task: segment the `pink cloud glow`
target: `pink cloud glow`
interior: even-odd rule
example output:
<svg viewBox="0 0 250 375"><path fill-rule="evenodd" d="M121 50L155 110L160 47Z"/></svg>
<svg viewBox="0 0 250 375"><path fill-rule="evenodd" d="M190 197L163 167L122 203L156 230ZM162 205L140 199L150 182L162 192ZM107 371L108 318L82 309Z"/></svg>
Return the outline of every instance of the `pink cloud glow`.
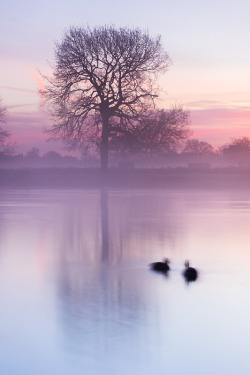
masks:
<svg viewBox="0 0 250 375"><path fill-rule="evenodd" d="M45 89L45 85L43 80L41 76L40 74L39 76L39 74L35 72L36 73L32 73L32 75L34 78L36 82L38 88L38 92L43 91ZM42 107L45 103L45 101L42 95L40 95L40 104Z"/></svg>
<svg viewBox="0 0 250 375"><path fill-rule="evenodd" d="M45 152L52 149L57 150L61 149L62 145L58 144L53 144L47 141L48 136L44 132L45 128L49 126L48 116L40 112L28 112L18 111L16 112L8 113L8 117L6 127L12 135L12 139L15 143L17 152L25 152L34 147L40 148L41 152Z"/></svg>
<svg viewBox="0 0 250 375"><path fill-rule="evenodd" d="M195 110L191 111L191 128L193 131L193 137L208 141L214 146L219 146L230 141L232 138L244 136L250 136L250 110L228 109L208 109L206 110Z"/></svg>
<svg viewBox="0 0 250 375"><path fill-rule="evenodd" d="M42 75L40 75L37 73L32 73L33 76L37 84L39 90L44 90L45 87L44 82L41 76Z"/></svg>
<svg viewBox="0 0 250 375"><path fill-rule="evenodd" d="M250 138L250 110L222 109L206 109L201 110L191 110L191 130L193 131L192 138L197 138L209 142L215 147L220 146L228 142L234 137L249 136ZM48 114L44 111L38 110L39 111L29 112L17 111L9 113L6 126L12 134L12 138L17 145L17 152L25 152L33 147L38 147L43 152L50 150L54 150L62 152L62 144L59 142L47 142L48 135L44 133L45 128L50 128L50 122Z"/></svg>
<svg viewBox="0 0 250 375"><path fill-rule="evenodd" d="M8 114L8 120L6 124L6 128L11 134L11 139L16 145L16 153L25 153L32 148L35 147L39 149L41 154L51 150L59 152L64 155L80 156L79 152L70 152L64 149L62 142L56 141L58 142L48 141L48 135L44 131L45 129L49 129L50 125L49 117L47 113L42 111L32 112L23 112L13 112Z"/></svg>

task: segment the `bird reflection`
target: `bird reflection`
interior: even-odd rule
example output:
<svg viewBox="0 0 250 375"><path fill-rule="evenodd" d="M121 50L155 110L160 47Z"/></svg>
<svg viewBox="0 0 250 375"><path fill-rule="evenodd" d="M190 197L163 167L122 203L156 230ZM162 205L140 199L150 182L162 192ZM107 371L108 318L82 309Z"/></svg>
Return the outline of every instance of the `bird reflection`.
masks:
<svg viewBox="0 0 250 375"><path fill-rule="evenodd" d="M194 281L196 281L198 277L198 272L195 268L191 267L190 268L190 264L188 260L186 260L184 264L185 266L185 268L183 272L183 275L187 283Z"/></svg>
<svg viewBox="0 0 250 375"><path fill-rule="evenodd" d="M167 274L170 269L169 263L170 263L169 259L164 257L163 262L156 262L152 263L149 265L151 270L158 272L164 273Z"/></svg>

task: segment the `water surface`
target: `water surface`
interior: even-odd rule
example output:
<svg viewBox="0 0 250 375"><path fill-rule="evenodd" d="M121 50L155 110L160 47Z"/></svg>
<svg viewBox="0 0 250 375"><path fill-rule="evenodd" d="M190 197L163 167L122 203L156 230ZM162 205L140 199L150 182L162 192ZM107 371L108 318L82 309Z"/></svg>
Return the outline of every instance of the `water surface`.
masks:
<svg viewBox="0 0 250 375"><path fill-rule="evenodd" d="M100 374L118 375L187 374L197 375L218 374L249 374L250 368L249 350L250 342L250 199L247 191L165 190L148 190L51 190L2 190L0 201L0 336L1 343L0 360L0 373L9 375ZM165 255L171 259L171 270L168 277L154 273L147 268L151 261L161 260ZM195 283L185 284L182 274L184 259L190 259L192 264L200 270L199 278Z"/></svg>

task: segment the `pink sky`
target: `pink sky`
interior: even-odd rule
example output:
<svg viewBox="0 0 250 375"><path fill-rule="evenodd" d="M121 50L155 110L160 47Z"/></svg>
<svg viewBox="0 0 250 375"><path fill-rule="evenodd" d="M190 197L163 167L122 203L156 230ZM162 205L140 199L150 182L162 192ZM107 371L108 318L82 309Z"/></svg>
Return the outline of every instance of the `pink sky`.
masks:
<svg viewBox="0 0 250 375"><path fill-rule="evenodd" d="M8 116L8 126L6 126L12 135L12 140L16 145L16 152L24 153L34 147L38 148L42 154L48 151L53 150L61 153L62 154L68 154L77 155L77 153L64 150L62 142L53 142L48 140L48 136L45 132L46 129L49 129L50 122L48 117L45 113L41 111L33 112L16 111L14 112L10 112Z"/></svg>
<svg viewBox="0 0 250 375"><path fill-rule="evenodd" d="M250 137L250 110L229 109L225 109L221 109L199 110L192 110L191 115L192 123L191 128L193 131L193 135L192 137L207 141L215 147L217 147L225 143L230 142L231 139L239 137L246 136Z"/></svg>
<svg viewBox="0 0 250 375"><path fill-rule="evenodd" d="M191 117L191 130L193 131L192 138L196 138L211 143L215 148L229 142L233 137L250 136L250 110L228 109L198 109L190 111ZM32 147L38 147L42 153L51 150L56 150L62 152L62 144L47 141L48 136L44 133L44 129L49 127L50 122L48 116L42 111L33 112L27 111L14 111L9 113L8 120L8 126L6 126L13 135L12 137L18 147L19 152L25 152Z"/></svg>
<svg viewBox="0 0 250 375"><path fill-rule="evenodd" d="M185 77L183 68L179 69L177 64L172 66L160 83L163 88L162 97L158 104L161 107L168 108L175 104L181 104L183 108L190 111L192 138L196 138L210 143L216 148L231 141L233 137L250 136L250 111L249 101L250 93L246 89L244 74L238 76L237 83L232 76L230 90L226 91L226 86L228 78L215 76L211 72L204 75L199 71L199 80L194 84L194 76ZM40 148L41 153L54 150L69 154L68 150L64 152L62 143L48 142L44 129L50 127L50 119L43 102L38 91L44 87L43 81L38 72L28 65L23 66L15 62L11 62L23 73L17 80L21 87L2 85L0 89L9 104L7 122L6 126L12 134L12 138L15 142L17 152L25 152L34 147ZM216 83L220 85L221 91L213 89ZM45 65L44 70L49 69Z"/></svg>
<svg viewBox="0 0 250 375"><path fill-rule="evenodd" d="M212 71L205 74L203 70L199 71L199 79L191 75L186 76L186 71L177 65L173 65L160 81L162 93L158 106L168 108L175 104L181 104L183 108L190 111L192 137L210 143L216 148L231 141L233 137L250 136L250 89L248 93L245 81L245 72L239 75L236 82L234 76L236 70L232 70L230 75L231 79L230 89L226 90L229 80L228 76L219 76ZM42 153L53 150L68 154L69 150L64 152L62 143L48 142L44 129L49 128L51 124L49 116L39 92L44 86L42 76L28 64L21 64L15 61L11 61L12 68L15 68L15 74L19 71L14 80L19 86L8 86L6 79L6 84L0 86L0 91L8 106L8 112L6 128L12 133L12 138L16 144L16 152L26 152L33 147L39 148ZM48 66L44 65L43 71L48 72ZM220 90L215 89L215 84L219 84Z"/></svg>
<svg viewBox="0 0 250 375"><path fill-rule="evenodd" d="M135 26L148 30L151 35L161 35L163 47L169 54L173 62L169 70L160 82L162 89L163 98L158 106L166 108L179 103L186 109L190 110L192 136L210 143L215 147L229 142L233 137L250 136L250 51L249 46L250 24L249 20L250 6L249 0L238 0L237 3L226 0L212 0L205 2L178 0L174 2L144 0L142 16L142 2L128 0L125 7L122 0L110 0L103 8L103 1L97 0L92 2L78 1L76 7L70 2L53 1L53 8L48 0L37 0L36 5L31 7L29 0L20 2L4 2L3 7L4 16L1 22L2 35L1 42L0 77L0 95L4 104L9 108L6 127L13 134L12 138L17 143L17 152L25 152L32 147L37 147L43 152L62 149L60 144L47 142L43 129L50 124L38 91L43 84L39 71L46 75L50 69L49 62L53 63L54 42L61 38L65 29L72 25L95 26L107 24L115 24L115 26Z"/></svg>

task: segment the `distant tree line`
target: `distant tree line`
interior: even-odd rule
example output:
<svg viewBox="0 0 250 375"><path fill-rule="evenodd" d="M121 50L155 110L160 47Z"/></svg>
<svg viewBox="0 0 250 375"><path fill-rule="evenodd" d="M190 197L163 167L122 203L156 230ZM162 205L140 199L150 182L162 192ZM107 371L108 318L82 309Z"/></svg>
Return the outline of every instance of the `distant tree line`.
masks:
<svg viewBox="0 0 250 375"><path fill-rule="evenodd" d="M0 166L13 167L35 167L33 168L42 167L81 167L83 163L82 159L73 156L67 155L62 155L58 152L54 151L49 151L41 154L38 148L34 147L25 153L17 153L13 151L5 153L4 152L0 153Z"/></svg>
<svg viewBox="0 0 250 375"><path fill-rule="evenodd" d="M66 149L81 151L83 166L96 165L99 159L102 172L106 172L110 161L111 167L120 160L131 161L141 165L153 166L180 163L212 163L221 162L238 165L249 165L250 141L248 137L237 138L215 150L209 143L195 139L190 139L190 113L179 105L168 108L157 108L156 101L160 92L157 82L159 74L165 73L171 64L171 59L162 46L160 36L152 37L145 31L135 28L116 28L112 26L94 27L70 27L55 48L55 63L52 70L52 76L45 76L46 86L42 93L52 118L53 124L47 131L50 139L63 141ZM0 100L0 162L7 163L15 160L18 164L29 165L59 165L65 163L71 164L78 163L76 158L62 156L53 150L40 156L39 149L33 148L25 154L15 154L10 134L2 125L5 121L6 109Z"/></svg>
<svg viewBox="0 0 250 375"><path fill-rule="evenodd" d="M191 133L188 127L189 121L189 113L180 107L174 107L168 110L163 110L145 111L141 116L134 119L133 127L133 131L120 133L115 133L109 142L110 156L112 166L117 166L120 161L128 161L133 162L137 165L157 167L176 166L190 163L194 163L198 164L204 162L211 163L211 165L222 165L246 167L250 167L250 138L246 136L231 139L232 141L221 146L217 149L207 142L189 138ZM81 157L77 158L69 155L63 156L59 153L55 151L49 151L41 155L38 149L34 147L29 151L23 154L15 152L15 146L11 140L11 134L5 130L3 126L6 120L6 108L0 100L0 165L12 166L57 167L63 166L74 167L97 167L99 158L98 149L93 141L90 143L83 141L79 142L78 147L81 153ZM112 123L114 130L116 124Z"/></svg>
<svg viewBox="0 0 250 375"><path fill-rule="evenodd" d="M204 166L209 167L245 167L250 168L250 138L243 136L244 137L234 138L230 142L215 148L208 142L190 138L179 144L177 148L168 148L148 153L136 151L138 153L127 154L127 160L135 161L135 165L141 164L152 166L160 166L164 167L169 166L187 166L200 167ZM120 153L115 156L119 160Z"/></svg>
<svg viewBox="0 0 250 375"><path fill-rule="evenodd" d="M247 137L233 138L230 143L225 144L214 150L212 145L207 142L196 139L189 139L184 142L181 148L176 148L153 150L153 152L145 151L144 147L141 151L136 148L136 152L120 149L118 151L112 150L110 158L110 163L111 167L117 167L121 164L134 164L135 167L183 167L191 166L196 167L201 167L205 165L213 167L250 167L250 138ZM82 154L78 158L70 155L62 155L58 152L54 151L49 151L42 154L39 149L34 147L25 153L16 153L12 146L10 151L9 147L4 151L0 151L0 167L29 167L33 168L42 167L75 167L79 168L83 167L94 168L99 168L99 155L84 149L82 150Z"/></svg>

